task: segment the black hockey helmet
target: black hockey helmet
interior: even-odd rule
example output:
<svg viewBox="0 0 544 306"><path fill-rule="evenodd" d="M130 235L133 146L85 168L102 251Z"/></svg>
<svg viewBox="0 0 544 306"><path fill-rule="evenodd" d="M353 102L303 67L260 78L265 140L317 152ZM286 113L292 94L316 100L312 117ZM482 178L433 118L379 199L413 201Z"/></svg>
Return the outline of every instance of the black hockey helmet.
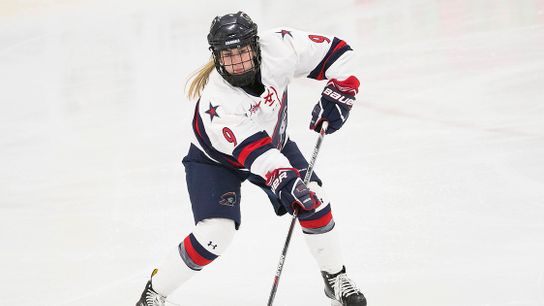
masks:
<svg viewBox="0 0 544 306"><path fill-rule="evenodd" d="M257 33L257 26L246 13L239 11L240 12L215 17L211 24L210 31L207 37L208 42L213 55L216 69L223 78L232 85L237 87L249 85L253 83L260 68L261 56ZM221 59L221 50L238 48L239 51L246 46L250 47L253 53L252 59L247 62L242 62L245 71L239 74L231 74L226 69L224 63Z"/></svg>

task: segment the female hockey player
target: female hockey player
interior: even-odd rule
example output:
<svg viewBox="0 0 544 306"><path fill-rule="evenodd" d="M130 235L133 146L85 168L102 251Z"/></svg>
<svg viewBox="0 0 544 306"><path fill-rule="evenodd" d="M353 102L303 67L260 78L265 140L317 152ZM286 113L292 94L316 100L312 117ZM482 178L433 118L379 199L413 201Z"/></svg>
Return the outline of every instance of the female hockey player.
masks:
<svg viewBox="0 0 544 306"><path fill-rule="evenodd" d="M223 253L240 225L240 184L246 180L259 186L267 193L277 215L293 212L296 206L300 211L298 218L308 246L319 266L324 280L326 295L342 305L366 306L366 298L346 275L336 237L330 203L323 195L321 180L314 173L308 186L302 181L308 164L295 143L287 137L287 88L291 78L302 76L318 80L329 80L313 110L309 128L319 132L324 121L328 122L327 134L333 133L342 127L348 117L360 83L353 73L352 50L345 42L335 37L316 35L289 29L279 29L257 35L257 25L243 12L215 17L207 37L213 57L194 77L189 87L189 97L197 100L192 125L195 137L183 162L196 227L154 271L136 306L154 306L165 305L165 298L183 283Z"/></svg>

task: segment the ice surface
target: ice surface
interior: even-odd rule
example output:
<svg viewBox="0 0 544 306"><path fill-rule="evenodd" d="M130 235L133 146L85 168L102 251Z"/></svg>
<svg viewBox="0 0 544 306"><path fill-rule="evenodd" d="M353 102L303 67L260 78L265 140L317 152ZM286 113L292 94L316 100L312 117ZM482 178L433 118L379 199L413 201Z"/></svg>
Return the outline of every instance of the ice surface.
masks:
<svg viewBox="0 0 544 306"><path fill-rule="evenodd" d="M193 225L181 161L189 145L192 104L184 96L184 82L209 56L204 36L214 15L244 9L265 29L284 25L319 33L332 33L348 41L356 52L362 85L357 104L345 129L325 139L316 168L332 201L349 273L367 295L370 306L531 306L544 304L544 0L454 0L227 1L29 1L3 0L0 6L0 172L1 305L133 305L155 263L190 231ZM231 247L222 257L170 297L181 305L264 305L267 299L290 218L275 218L264 194L247 183L243 190L243 224ZM328 305L317 268L297 231L292 240L275 305ZM307 129L309 114L323 84L310 80L297 80L290 88L290 134L309 157L317 135Z"/></svg>

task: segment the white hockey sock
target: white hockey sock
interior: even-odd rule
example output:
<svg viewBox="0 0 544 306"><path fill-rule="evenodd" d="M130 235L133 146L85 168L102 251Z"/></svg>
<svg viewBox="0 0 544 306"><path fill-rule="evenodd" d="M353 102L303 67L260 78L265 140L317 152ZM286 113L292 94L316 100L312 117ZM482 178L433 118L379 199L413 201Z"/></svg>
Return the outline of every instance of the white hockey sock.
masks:
<svg viewBox="0 0 544 306"><path fill-rule="evenodd" d="M152 286L155 291L164 296L168 296L182 284L225 251L230 243L236 231L234 221L227 219L214 218L201 221L196 225L194 231L186 237L177 248L171 250L164 259L159 266L157 274L152 279Z"/></svg>
<svg viewBox="0 0 544 306"><path fill-rule="evenodd" d="M197 271L191 269L185 264L181 258L177 247L175 247L170 249L168 253L158 266L158 273L152 277L152 288L158 293L164 296L168 296L183 283L194 275Z"/></svg>
<svg viewBox="0 0 544 306"><path fill-rule="evenodd" d="M305 240L313 256L317 262L321 270L331 274L339 272L343 267L343 260L341 255L341 251L332 216L330 209L330 203L322 188L315 182L310 182L308 186L311 190L315 192L322 204L316 211L316 215L322 216L315 220L300 220L301 225L304 233Z"/></svg>
<svg viewBox="0 0 544 306"><path fill-rule="evenodd" d="M332 229L332 230L322 234L304 234L305 240L312 254L319 266L320 270L332 274L339 272L343 267L343 261L339 244L336 233L336 229Z"/></svg>

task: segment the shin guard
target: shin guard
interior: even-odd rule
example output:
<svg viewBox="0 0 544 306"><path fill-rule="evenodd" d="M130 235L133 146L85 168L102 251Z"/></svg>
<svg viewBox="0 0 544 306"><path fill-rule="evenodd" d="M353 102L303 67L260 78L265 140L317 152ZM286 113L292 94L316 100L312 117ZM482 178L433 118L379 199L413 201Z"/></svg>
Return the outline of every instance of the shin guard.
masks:
<svg viewBox="0 0 544 306"><path fill-rule="evenodd" d="M236 231L234 221L227 219L213 218L215 219L206 219L199 222L192 233L187 236L178 246L176 250L172 250L158 267L158 271L152 279L152 284L154 289L163 296L167 296L171 293L184 282L190 278L197 272L217 258L229 245Z"/></svg>

